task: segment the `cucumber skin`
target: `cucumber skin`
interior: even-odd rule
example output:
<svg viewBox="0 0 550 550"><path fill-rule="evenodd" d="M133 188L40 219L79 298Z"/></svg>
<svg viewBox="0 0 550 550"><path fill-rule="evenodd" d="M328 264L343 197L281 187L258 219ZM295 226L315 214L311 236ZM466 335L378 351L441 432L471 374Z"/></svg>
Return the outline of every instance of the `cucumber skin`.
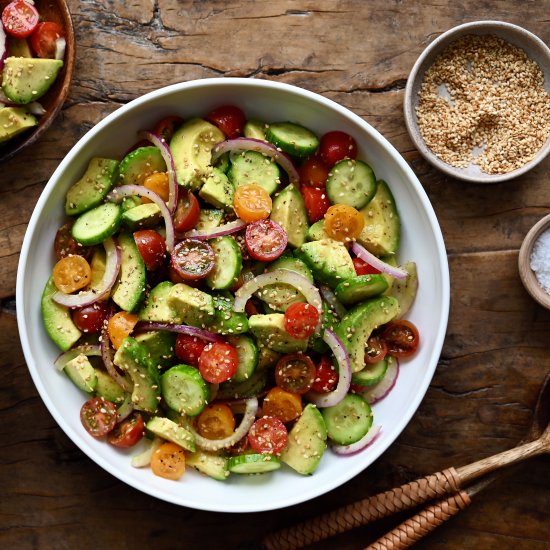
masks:
<svg viewBox="0 0 550 550"><path fill-rule="evenodd" d="M293 156L301 158L307 157L318 149L320 141L318 137L310 130L301 125L290 122L276 122L268 125L265 134L267 140L283 151ZM299 145L295 140L289 139L287 133L295 132L301 135ZM308 143L302 142L304 138Z"/></svg>
<svg viewBox="0 0 550 550"><path fill-rule="evenodd" d="M242 269L242 254L239 246L234 238L229 236L223 236L209 242L216 255L215 265L214 269L206 278L206 283L211 289L222 290L228 289L235 283L239 276Z"/></svg>
<svg viewBox="0 0 550 550"><path fill-rule="evenodd" d="M331 170L326 182L326 189L328 198L332 204L345 204L353 207L359 210L367 205L375 195L377 188L377 184L374 172L368 164L359 160L344 159L336 163Z"/></svg>
<svg viewBox="0 0 550 550"><path fill-rule="evenodd" d="M325 422L329 439L338 444L347 445L357 442L367 434L372 425L373 419L372 410L367 402L360 395L354 394L347 394L341 402L334 406L322 409L321 413ZM356 414L353 420L350 418L351 414ZM351 424L348 426L344 425L347 420Z"/></svg>
<svg viewBox="0 0 550 550"><path fill-rule="evenodd" d="M202 412L207 405L209 394L209 387L196 368L184 364L180 364L168 369L160 378L161 393L167 405L172 409L190 416L196 416ZM197 391L198 398L195 402L189 399L195 395L186 390L191 386Z"/></svg>
<svg viewBox="0 0 550 550"><path fill-rule="evenodd" d="M282 463L276 458L268 454L245 454L232 457L228 459L227 467L230 472L240 474L254 474L271 472L280 468Z"/></svg>
<svg viewBox="0 0 550 550"><path fill-rule="evenodd" d="M83 245L90 246L101 244L104 240L113 235L119 230L122 222L122 209L120 205L109 202L100 205L92 209L85 212L78 217L71 228L71 233L74 239L79 243ZM86 227L89 219L92 222L102 217L105 218L106 215L110 216L107 220L103 219L104 223L101 229L95 228L95 232L90 232Z"/></svg>

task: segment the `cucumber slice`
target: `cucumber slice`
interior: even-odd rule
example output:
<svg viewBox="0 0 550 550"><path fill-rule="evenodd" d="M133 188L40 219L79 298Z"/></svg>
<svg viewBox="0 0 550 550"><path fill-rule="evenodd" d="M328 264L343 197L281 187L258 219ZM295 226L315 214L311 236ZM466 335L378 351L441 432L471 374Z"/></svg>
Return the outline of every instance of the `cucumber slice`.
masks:
<svg viewBox="0 0 550 550"><path fill-rule="evenodd" d="M374 364L366 365L365 368L358 372L352 374L352 383L364 386L372 385L378 383L384 376L388 368L388 361L385 359Z"/></svg>
<svg viewBox="0 0 550 550"><path fill-rule="evenodd" d="M229 235L210 240L210 244L215 254L215 265L213 270L206 278L206 284L213 289L226 289L232 286L237 280L240 274L242 267L242 256L240 248L235 239Z"/></svg>
<svg viewBox="0 0 550 550"><path fill-rule="evenodd" d="M271 195L276 191L280 183L280 179L281 175L279 167L274 161L258 152L252 151L249 151L232 157L231 167L228 172L228 177L235 187L242 185L254 183L262 187Z"/></svg>
<svg viewBox="0 0 550 550"><path fill-rule="evenodd" d="M190 416L195 416L201 413L206 406L209 395L208 385L204 380L197 369L187 365L181 364L173 367L166 371L161 377L161 391L166 403L171 409Z"/></svg>
<svg viewBox="0 0 550 550"><path fill-rule="evenodd" d="M257 367L259 359L259 353L258 348L254 340L250 336L242 334L244 335L233 336L228 338L229 342L237 349L239 360L237 370L231 378L232 382L244 382L252 376Z"/></svg>
<svg viewBox="0 0 550 550"><path fill-rule="evenodd" d="M360 395L354 394L347 394L341 402L334 406L325 408L321 412L327 428L328 437L336 443L346 445L354 443L366 435L372 424L373 420L373 416L372 411L369 405Z"/></svg>
<svg viewBox="0 0 550 550"><path fill-rule="evenodd" d="M89 210L78 217L73 226L71 231L74 238L78 243L89 246L100 244L107 238L113 235L119 229L122 219L122 211L120 205L114 203L108 202Z"/></svg>
<svg viewBox="0 0 550 550"><path fill-rule="evenodd" d="M345 280L336 287L335 292L336 297L344 304L353 304L381 294L387 290L389 285L385 277L381 275L368 274L350 278Z"/></svg>
<svg viewBox="0 0 550 550"><path fill-rule="evenodd" d="M244 474L254 474L271 472L280 468L282 463L276 458L268 454L246 454L244 455L240 455L229 458L227 466L229 471L233 473Z"/></svg>
<svg viewBox="0 0 550 550"><path fill-rule="evenodd" d="M266 130L266 136L267 140L275 145L285 152L297 157L306 157L315 152L319 146L319 138L310 130L300 125L290 122L279 122L270 124Z"/></svg>
<svg viewBox="0 0 550 550"><path fill-rule="evenodd" d="M373 198L377 190L377 182L372 168L365 162L357 160L344 159L335 164L331 170L326 183L327 194L332 204L345 204L360 209L366 206Z"/></svg>
<svg viewBox="0 0 550 550"><path fill-rule="evenodd" d="M165 162L159 149L154 146L146 146L137 148L126 155L120 163L119 170L121 184L131 184L142 185L145 179L152 174L158 172L165 172L167 168Z"/></svg>

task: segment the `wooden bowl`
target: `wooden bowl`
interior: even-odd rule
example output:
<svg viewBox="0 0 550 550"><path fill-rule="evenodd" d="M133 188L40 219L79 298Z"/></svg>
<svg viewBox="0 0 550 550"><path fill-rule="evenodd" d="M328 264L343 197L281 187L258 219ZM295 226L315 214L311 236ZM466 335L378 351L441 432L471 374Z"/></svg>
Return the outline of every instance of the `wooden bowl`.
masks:
<svg viewBox="0 0 550 550"><path fill-rule="evenodd" d="M550 214L548 214L533 226L526 236L520 248L518 260L518 266L520 277L528 293L541 305L547 309L550 309L550 294L543 289L531 267L531 254L535 243L540 236L545 230L550 229Z"/></svg>
<svg viewBox="0 0 550 550"><path fill-rule="evenodd" d="M40 98L39 102L47 112L39 118L39 123L36 127L9 140L0 146L0 163L12 157L27 146L37 141L50 125L60 110L68 94L74 68L75 48L74 30L68 6L64 0L35 0L35 5L41 16L41 20L57 22L64 30L66 39L66 48L63 67L54 84L46 94Z"/></svg>

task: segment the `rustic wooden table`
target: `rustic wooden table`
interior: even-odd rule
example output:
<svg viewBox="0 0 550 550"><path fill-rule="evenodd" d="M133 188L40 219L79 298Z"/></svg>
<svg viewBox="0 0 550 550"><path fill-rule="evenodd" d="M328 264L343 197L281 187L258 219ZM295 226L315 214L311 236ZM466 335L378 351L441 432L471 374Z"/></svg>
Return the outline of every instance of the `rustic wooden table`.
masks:
<svg viewBox="0 0 550 550"><path fill-rule="evenodd" d="M550 209L550 164L548 160L526 176L511 182L488 186L467 185L443 176L426 164L413 147L404 127L402 103L408 73L423 48L439 34L458 24L481 19L499 19L519 24L550 42L550 1L477 0L426 2L415 0L239 0L134 0L130 2L69 0L76 32L77 61L71 93L62 112L42 140L1 166L0 213L0 411L0 547L26 548L236 548L242 541L257 538L275 526L285 526L451 465L459 466L514 446L526 431L539 385L550 368L548 341L550 313L537 306L522 288L516 265L519 246L528 229ZM443 231L450 261L452 298L447 336L435 377L416 415L394 445L370 468L340 488L313 501L275 512L237 515L201 512L174 506L142 494L118 481L82 454L53 421L31 381L18 341L14 298L18 255L29 217L48 178L71 146L93 125L134 97L171 83L218 76L245 76L291 83L322 94L353 110L385 135L409 162L431 199ZM544 457L531 461L475 498L472 506L420 543L418 548L550 548L550 462ZM361 549L404 516L346 534L315 548Z"/></svg>

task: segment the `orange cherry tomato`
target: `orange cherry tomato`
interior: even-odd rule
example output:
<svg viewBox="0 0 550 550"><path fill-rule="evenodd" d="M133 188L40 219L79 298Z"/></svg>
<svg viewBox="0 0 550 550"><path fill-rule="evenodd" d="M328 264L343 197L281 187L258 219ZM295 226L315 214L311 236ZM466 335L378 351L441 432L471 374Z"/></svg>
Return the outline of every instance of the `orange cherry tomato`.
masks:
<svg viewBox="0 0 550 550"><path fill-rule="evenodd" d="M245 184L237 187L234 197L234 206L236 214L239 218L247 223L267 218L270 215L272 207L272 200L267 191L261 186L254 184Z"/></svg>
<svg viewBox="0 0 550 550"><path fill-rule="evenodd" d="M288 392L279 387L274 387L269 391L264 399L262 407L264 414L276 417L284 423L294 420L301 416L302 412L302 401L300 395Z"/></svg>
<svg viewBox="0 0 550 550"><path fill-rule="evenodd" d="M54 283L58 290L65 293L71 293L81 289L87 286L91 279L91 268L89 263L84 257L77 255L72 255L61 259L55 265L53 269L53 275Z"/></svg>
<svg viewBox="0 0 550 550"><path fill-rule="evenodd" d="M341 204L337 204L330 207L327 211L324 217L325 221L324 226L326 233L333 239L344 242L348 242L357 238L360 234L364 227L365 221L363 215L356 209L348 205Z"/></svg>
<svg viewBox="0 0 550 550"><path fill-rule="evenodd" d="M202 411L197 420L197 429L200 435L208 439L216 440L225 438L232 434L235 429L235 418L231 409L227 404L221 403L216 403L208 406Z"/></svg>
<svg viewBox="0 0 550 550"><path fill-rule="evenodd" d="M182 447L171 442L166 442L155 450L151 458L151 468L154 474L165 479L176 480L180 479L185 471L185 453Z"/></svg>
<svg viewBox="0 0 550 550"><path fill-rule="evenodd" d="M148 176L144 179L143 186L158 194L166 203L169 199L169 182L167 173L163 172L158 172L152 174ZM142 203L151 203L152 201L146 197L141 198Z"/></svg>
<svg viewBox="0 0 550 550"><path fill-rule="evenodd" d="M109 338L114 348L118 349L126 337L128 337L132 332L139 319L136 315L123 311L121 311L112 316L109 320L107 327Z"/></svg>

